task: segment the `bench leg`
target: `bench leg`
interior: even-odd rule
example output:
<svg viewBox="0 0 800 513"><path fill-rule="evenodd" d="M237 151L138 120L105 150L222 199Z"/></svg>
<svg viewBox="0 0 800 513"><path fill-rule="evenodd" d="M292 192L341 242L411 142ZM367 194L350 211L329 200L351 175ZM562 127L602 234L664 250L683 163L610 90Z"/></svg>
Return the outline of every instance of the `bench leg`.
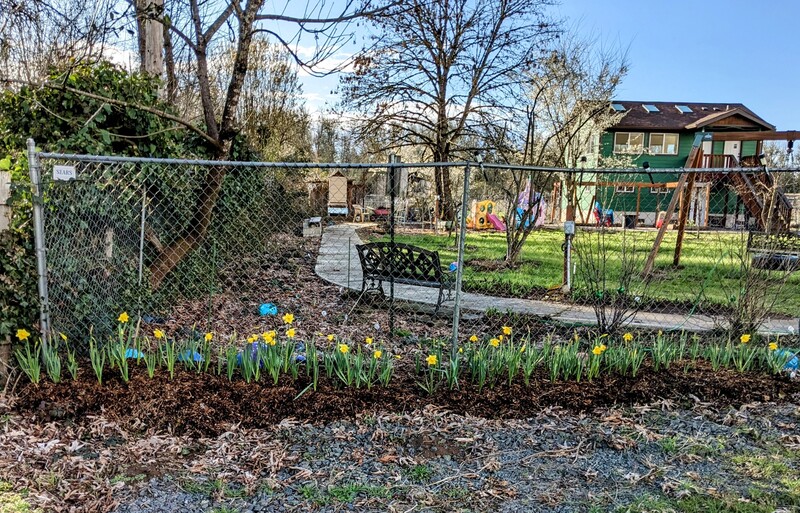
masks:
<svg viewBox="0 0 800 513"><path fill-rule="evenodd" d="M443 302L443 287L441 286L440 285L439 290L438 298L434 312L434 316L437 316L440 308Z"/></svg>

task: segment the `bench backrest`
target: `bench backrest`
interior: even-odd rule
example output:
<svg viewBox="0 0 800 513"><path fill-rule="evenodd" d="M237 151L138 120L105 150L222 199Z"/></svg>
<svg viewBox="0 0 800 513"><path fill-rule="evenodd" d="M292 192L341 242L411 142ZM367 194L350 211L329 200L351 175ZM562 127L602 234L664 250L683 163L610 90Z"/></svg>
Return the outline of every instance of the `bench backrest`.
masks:
<svg viewBox="0 0 800 513"><path fill-rule="evenodd" d="M364 275L377 277L388 280L392 275L395 279L399 279L435 283L441 283L443 274L438 253L407 244L386 242L374 242L356 246Z"/></svg>

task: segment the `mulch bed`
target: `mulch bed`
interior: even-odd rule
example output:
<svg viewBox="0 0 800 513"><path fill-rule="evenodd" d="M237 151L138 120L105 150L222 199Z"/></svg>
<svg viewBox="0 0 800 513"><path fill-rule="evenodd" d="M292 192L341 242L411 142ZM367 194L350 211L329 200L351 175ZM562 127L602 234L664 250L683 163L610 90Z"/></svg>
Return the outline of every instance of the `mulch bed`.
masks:
<svg viewBox="0 0 800 513"><path fill-rule="evenodd" d="M327 421L353 417L366 412L408 412L432 404L455 413L490 418L529 418L550 405L581 412L612 405L642 404L663 399L712 402L720 406L736 406L755 401L797 401L800 397L800 382L756 373L740 373L728 370L713 371L704 361L686 372L679 361L668 371L655 372L645 364L637 378L604 375L591 382L551 382L542 368L528 386L504 384L478 392L469 385L451 392L444 385L431 397L421 390L409 369L398 369L389 388L375 387L370 390L337 387L323 378L317 391L308 391L296 399L309 383L302 378L295 382L284 380L276 386L264 381L247 384L238 377L231 382L224 376L178 370L172 382L163 370L150 380L143 369L132 369L130 383L124 384L115 376L108 376L102 387L84 370L78 380L55 384L45 381L38 386L26 385L19 391L15 409L19 414L34 413L43 421L52 420L81 422L87 416L102 415L129 429L138 430L154 429L189 435L212 436L225 432L233 423L245 428L267 427L289 417L299 421Z"/></svg>

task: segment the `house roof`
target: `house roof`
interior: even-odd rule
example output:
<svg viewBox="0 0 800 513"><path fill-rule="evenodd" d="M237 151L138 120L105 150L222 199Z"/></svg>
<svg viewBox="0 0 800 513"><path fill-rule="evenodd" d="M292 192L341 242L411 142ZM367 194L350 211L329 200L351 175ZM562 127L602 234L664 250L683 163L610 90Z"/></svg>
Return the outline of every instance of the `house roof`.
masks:
<svg viewBox="0 0 800 513"><path fill-rule="evenodd" d="M624 101L613 100L611 105L621 105L625 110L625 116L611 129L668 130L673 131L694 130L719 124L716 128L755 130L767 130L774 131L775 127L764 120L752 111L742 104L682 102ZM644 106L655 106L658 110L650 113ZM679 107L688 107L692 112L682 112Z"/></svg>

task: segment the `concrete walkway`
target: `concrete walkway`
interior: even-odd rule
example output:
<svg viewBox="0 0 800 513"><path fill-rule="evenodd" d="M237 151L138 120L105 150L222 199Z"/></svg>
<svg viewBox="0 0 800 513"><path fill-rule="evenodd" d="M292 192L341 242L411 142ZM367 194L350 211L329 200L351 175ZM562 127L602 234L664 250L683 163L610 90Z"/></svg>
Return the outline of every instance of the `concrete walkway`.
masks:
<svg viewBox="0 0 800 513"><path fill-rule="evenodd" d="M325 227L315 271L322 279L340 286L360 291L362 278L361 268L355 246L362 243L356 232L356 228L364 228L364 224L346 223ZM472 293L462 293L461 307L463 312L484 312L490 309L547 317L563 323L588 325L596 323L595 313L591 307L560 302L498 297ZM670 330L707 331L714 328L713 318L702 315L669 314L665 313L640 311L629 324L632 329L637 327ZM395 299L435 306L438 294L438 289L395 284ZM789 334L791 329L797 331L799 319L767 320L762 329L762 333ZM453 302L445 302L444 307L452 307ZM389 284L383 284L388 296Z"/></svg>

